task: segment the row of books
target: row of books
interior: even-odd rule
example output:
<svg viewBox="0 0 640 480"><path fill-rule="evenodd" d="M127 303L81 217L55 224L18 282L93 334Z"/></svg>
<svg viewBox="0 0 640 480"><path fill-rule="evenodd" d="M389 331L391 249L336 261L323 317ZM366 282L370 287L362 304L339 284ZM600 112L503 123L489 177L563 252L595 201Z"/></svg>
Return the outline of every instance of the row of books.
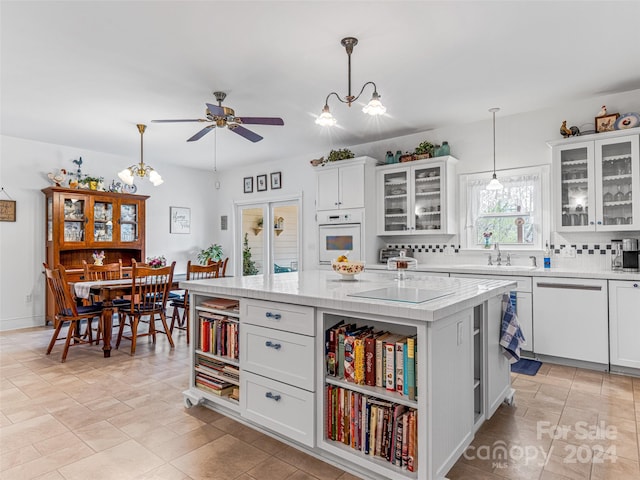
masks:
<svg viewBox="0 0 640 480"><path fill-rule="evenodd" d="M346 445L367 455L384 458L393 465L412 472L417 471L417 410L406 406L382 400L337 386L327 384L326 389L327 422L326 427L326 438Z"/></svg>
<svg viewBox="0 0 640 480"><path fill-rule="evenodd" d="M218 379L219 380L229 382L238 385L239 383L239 366L231 365L220 360L215 359L202 355L196 355L196 359L195 368L196 372L201 372Z"/></svg>
<svg viewBox="0 0 640 480"><path fill-rule="evenodd" d="M239 350L238 335L239 327L237 319L218 314L200 311L199 314L199 326L200 330L199 341L199 347L201 351L211 353L215 355L227 357L237 360L239 357Z"/></svg>
<svg viewBox="0 0 640 480"><path fill-rule="evenodd" d="M391 391L395 391L413 400L417 398L416 372L417 368L416 357L416 337L399 335L384 331L375 331L372 327L353 324L345 324L344 320L325 331L325 345L326 373L330 376L334 376L359 385L377 386Z"/></svg>
<svg viewBox="0 0 640 480"><path fill-rule="evenodd" d="M196 387L219 396L228 396L233 394L234 390L238 388L237 386L233 384L220 379L202 371L196 370L196 374L195 379Z"/></svg>

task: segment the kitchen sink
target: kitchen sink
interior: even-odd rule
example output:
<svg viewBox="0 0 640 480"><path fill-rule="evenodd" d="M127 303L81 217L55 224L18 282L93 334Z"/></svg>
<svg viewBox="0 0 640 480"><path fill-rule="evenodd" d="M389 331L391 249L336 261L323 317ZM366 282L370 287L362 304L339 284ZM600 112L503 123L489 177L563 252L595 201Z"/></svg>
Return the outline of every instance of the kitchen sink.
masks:
<svg viewBox="0 0 640 480"><path fill-rule="evenodd" d="M466 264L464 265L451 265L451 269L470 269L477 270L500 271L532 271L538 268L533 266L513 265L509 266L505 265L478 265Z"/></svg>

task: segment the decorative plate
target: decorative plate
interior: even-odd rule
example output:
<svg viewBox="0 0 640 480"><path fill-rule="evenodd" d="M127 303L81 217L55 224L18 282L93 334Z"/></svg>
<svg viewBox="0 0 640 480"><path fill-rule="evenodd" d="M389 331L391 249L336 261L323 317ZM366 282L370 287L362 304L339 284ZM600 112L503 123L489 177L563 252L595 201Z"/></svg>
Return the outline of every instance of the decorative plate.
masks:
<svg viewBox="0 0 640 480"><path fill-rule="evenodd" d="M137 191L137 186L134 184L130 185L124 184L122 190L125 193L135 194Z"/></svg>
<svg viewBox="0 0 640 480"><path fill-rule="evenodd" d="M640 126L640 115L637 113L627 113L620 116L616 121L614 125L615 130L619 130L633 128Z"/></svg>

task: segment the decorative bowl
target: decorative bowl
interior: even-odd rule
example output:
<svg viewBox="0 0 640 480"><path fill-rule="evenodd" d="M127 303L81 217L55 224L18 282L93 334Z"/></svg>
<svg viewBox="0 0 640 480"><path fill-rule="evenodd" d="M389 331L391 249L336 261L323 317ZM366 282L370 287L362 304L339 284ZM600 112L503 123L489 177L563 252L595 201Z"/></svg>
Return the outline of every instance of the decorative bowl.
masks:
<svg viewBox="0 0 640 480"><path fill-rule="evenodd" d="M343 280L354 280L356 275L363 271L365 266L364 262L356 262L354 261L342 262L332 261L332 267L334 271L342 276Z"/></svg>

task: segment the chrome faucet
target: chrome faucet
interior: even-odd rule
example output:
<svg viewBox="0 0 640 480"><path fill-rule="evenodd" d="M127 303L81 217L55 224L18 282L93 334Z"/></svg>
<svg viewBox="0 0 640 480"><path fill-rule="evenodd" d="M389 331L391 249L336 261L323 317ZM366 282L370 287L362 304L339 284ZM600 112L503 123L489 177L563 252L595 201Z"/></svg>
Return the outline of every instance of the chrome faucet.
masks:
<svg viewBox="0 0 640 480"><path fill-rule="evenodd" d="M498 242L496 242L494 246L494 249L498 251L496 261L498 266L500 266L502 261L500 248Z"/></svg>
<svg viewBox="0 0 640 480"><path fill-rule="evenodd" d="M486 265L491 266L493 265L492 260L491 254L488 254L488 264Z"/></svg>
<svg viewBox="0 0 640 480"><path fill-rule="evenodd" d="M506 267L507 266L511 266L511 258L510 253L507 253Z"/></svg>

